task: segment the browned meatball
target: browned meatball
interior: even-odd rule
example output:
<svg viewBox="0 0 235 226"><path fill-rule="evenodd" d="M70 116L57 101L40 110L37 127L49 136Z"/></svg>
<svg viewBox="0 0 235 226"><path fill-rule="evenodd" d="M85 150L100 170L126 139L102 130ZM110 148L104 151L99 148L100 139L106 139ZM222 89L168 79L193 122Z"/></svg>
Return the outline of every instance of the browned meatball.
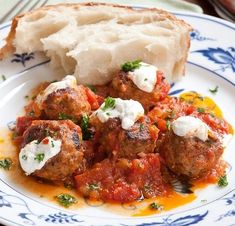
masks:
<svg viewBox="0 0 235 226"><path fill-rule="evenodd" d="M64 89L60 89L48 95L46 99L42 104L42 108L46 119L71 119L74 121L79 121L81 118L83 114L89 114L91 110L91 107L88 101L86 93L86 89L84 86L80 85L74 88L70 88L70 87Z"/></svg>
<svg viewBox="0 0 235 226"><path fill-rule="evenodd" d="M155 87L153 91L150 93L143 91L136 86L130 78L129 80L128 74L127 72L121 71L113 78L113 79L110 85L110 96L114 97L118 97L122 99L132 99L140 102L143 106L146 111L149 111L158 101L162 100L166 97L168 93L170 88L169 84L166 83L163 76L161 72L159 70L156 74L157 78L157 82Z"/></svg>
<svg viewBox="0 0 235 226"><path fill-rule="evenodd" d="M60 182L69 181L74 173L77 174L84 171L86 162L84 158L84 151L81 143L82 141L82 136L80 127L76 125L70 120L52 121L40 120L36 120L32 122L32 123L23 134L23 140L22 147L34 140L41 142L44 138L49 136L56 140L59 139L62 141L61 150L58 154L47 161L43 168L34 172L33 175L41 178L55 182Z"/></svg>
<svg viewBox="0 0 235 226"><path fill-rule="evenodd" d="M185 176L189 178L197 178L201 177L210 171L214 167L215 167L223 152L223 148L221 142L215 136L213 139L209 137L207 141L203 141L195 137L187 138L182 137L175 135L171 130L165 135L165 139L163 143L160 148L160 154L168 168L177 175L181 176Z"/></svg>
<svg viewBox="0 0 235 226"><path fill-rule="evenodd" d="M136 157L140 153L149 153L154 152L157 136L157 130L154 125L151 125L149 118L143 117L136 122L129 130L124 130L121 126L120 119L116 118L110 119L107 122L103 123L100 122L99 119L91 119L91 123L95 127L96 131L96 137L100 146L99 149L100 152L104 151L109 154L111 154L116 157L123 157L132 158ZM153 129L156 129L156 133L154 133Z"/></svg>

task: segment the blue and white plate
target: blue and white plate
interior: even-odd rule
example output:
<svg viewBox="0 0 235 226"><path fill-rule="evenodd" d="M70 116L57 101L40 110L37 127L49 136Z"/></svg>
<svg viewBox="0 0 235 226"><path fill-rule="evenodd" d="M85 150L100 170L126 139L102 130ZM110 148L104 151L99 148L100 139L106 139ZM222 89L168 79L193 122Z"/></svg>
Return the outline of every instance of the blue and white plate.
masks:
<svg viewBox="0 0 235 226"><path fill-rule="evenodd" d="M215 185L210 186L197 192L198 197L195 201L167 212L162 212L158 214L145 217L131 217L123 216L104 208L88 206L77 210L64 209L48 201L43 201L35 195L29 193L22 187L16 186L1 169L0 172L0 222L7 225L37 225L41 226L58 225L82 225L86 226L91 225L99 226L110 225L121 225L126 226L139 225L143 226L152 225L184 226L196 224L201 225L235 225L235 139L233 138L226 150L224 154L224 159L228 162L231 167L228 177L229 185L222 189ZM181 92L194 90L212 98L222 108L225 118L235 127L235 25L226 21L205 15L177 13L176 15L189 23L193 26L194 30L191 34L191 45L190 52L186 68L186 75L183 80L175 84L172 88L171 95L177 95ZM48 80L52 80L58 76L49 69L47 59L43 56L33 53L28 54L16 54L8 59L0 62L0 127L12 126L10 122L15 121L16 116L20 114L26 102L24 96L28 94L31 88L43 81ZM0 45L3 45L3 39L9 31L10 25L9 23L0 26ZM217 86L219 87L218 92L213 95L208 90Z"/></svg>

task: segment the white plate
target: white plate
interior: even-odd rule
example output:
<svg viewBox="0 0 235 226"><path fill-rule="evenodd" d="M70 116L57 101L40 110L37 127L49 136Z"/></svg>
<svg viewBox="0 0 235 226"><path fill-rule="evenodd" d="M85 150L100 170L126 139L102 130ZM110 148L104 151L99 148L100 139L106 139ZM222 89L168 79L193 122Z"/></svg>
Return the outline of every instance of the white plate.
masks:
<svg viewBox="0 0 235 226"><path fill-rule="evenodd" d="M229 146L225 151L224 158L231 165L228 177L229 185L225 188L221 189L214 185L208 187L199 192L196 200L190 203L170 211L159 214L146 217L125 217L103 209L98 207L89 207L80 209L73 211L61 208L52 203L43 201L33 195L28 194L25 190L14 185L4 173L2 169L0 172L0 222L9 225L60 225L64 224L69 225L123 225L127 226L136 225L146 226L149 225L160 225L185 226L194 224L203 225L209 224L216 225L232 225L235 221L235 167L231 167L235 164L235 139L233 138ZM191 47L187 65L185 78L172 87L171 94L176 95L183 91L192 90L197 91L214 99L223 110L225 118L235 127L235 109L234 105L235 95L235 25L231 23L212 17L203 15L177 13L176 15L191 24L195 30L191 33ZM0 75L4 74L8 79L0 84L0 126L5 126L12 122L21 111L26 102L24 98L32 87L42 81L48 80L53 80L56 76L47 66L46 59L41 56L34 54L29 55L16 55L4 61L0 62ZM5 24L0 27L1 40L6 35L9 30L9 24ZM216 95L211 94L208 90L215 87L217 84L220 88ZM207 199L206 203L201 201ZM0 41L1 46L4 41ZM51 73L48 79L48 73Z"/></svg>

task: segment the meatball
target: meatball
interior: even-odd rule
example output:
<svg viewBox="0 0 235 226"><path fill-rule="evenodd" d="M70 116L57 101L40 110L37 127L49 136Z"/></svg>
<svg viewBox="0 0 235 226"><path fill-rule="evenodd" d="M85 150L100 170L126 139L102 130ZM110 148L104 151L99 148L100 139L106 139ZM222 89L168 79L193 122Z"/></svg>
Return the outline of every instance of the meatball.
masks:
<svg viewBox="0 0 235 226"><path fill-rule="evenodd" d="M99 150L99 154L103 151L116 157L125 157L132 158L136 157L140 153L149 153L154 152L155 147L156 143L158 130L155 126L150 124L150 121L148 117L142 117L128 130L124 130L121 126L121 122L119 118L112 118L107 121L108 122L102 123L97 119L91 119L91 124L95 127L96 133L96 139L98 140Z"/></svg>
<svg viewBox="0 0 235 226"><path fill-rule="evenodd" d="M74 121L79 121L81 118L83 114L89 114L91 111L91 107L88 101L86 93L86 87L80 85L73 88L68 87L64 89L60 89L48 95L46 99L42 104L42 109L46 119L71 119Z"/></svg>
<svg viewBox="0 0 235 226"><path fill-rule="evenodd" d="M159 70L157 73L157 82L153 91L150 93L143 91L136 86L133 82L128 76L128 72L120 71L113 79L110 85L110 96L114 97L118 97L122 99L132 99L138 101L142 104L146 111L148 111L159 101L163 100L167 95L170 88L169 84L166 83L164 79L163 75Z"/></svg>
<svg viewBox="0 0 235 226"><path fill-rule="evenodd" d="M44 166L39 170L34 171L33 175L38 177L44 179L55 182L66 182L71 180L73 173L79 174L85 169L86 161L84 158L84 151L81 143L82 139L81 128L69 120L53 121L39 120L34 120L24 133L23 136L22 148L27 144L34 140L41 141L48 136L56 140L60 139L62 143L60 152L56 155L48 160Z"/></svg>
<svg viewBox="0 0 235 226"><path fill-rule="evenodd" d="M195 137L191 137L187 138L181 137L174 134L173 131L169 131L165 136L164 142L161 145L159 149L161 157L162 157L167 167L178 176L185 176L189 178L198 178L203 176L216 166L223 152L223 148L221 143L218 138L214 137L209 137L205 142Z"/></svg>

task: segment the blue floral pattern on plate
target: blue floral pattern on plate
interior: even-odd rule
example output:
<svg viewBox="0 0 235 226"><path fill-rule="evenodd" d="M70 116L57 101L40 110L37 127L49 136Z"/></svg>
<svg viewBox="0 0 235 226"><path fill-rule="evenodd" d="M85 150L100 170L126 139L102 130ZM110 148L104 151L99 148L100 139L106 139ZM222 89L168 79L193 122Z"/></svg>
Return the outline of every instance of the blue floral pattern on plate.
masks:
<svg viewBox="0 0 235 226"><path fill-rule="evenodd" d="M216 40L208 37L202 36L199 30L195 29L190 33L190 36L191 40L204 41L209 40L213 41Z"/></svg>
<svg viewBox="0 0 235 226"><path fill-rule="evenodd" d="M215 71L224 71L228 69L231 69L234 73L235 71L235 48L233 47L226 48L228 49L226 50L222 48L218 47L216 48L210 48L194 51L200 53L201 53L211 61L215 63L216 64L220 65L220 67L219 69L215 69Z"/></svg>
<svg viewBox="0 0 235 226"><path fill-rule="evenodd" d="M34 59L34 53L27 53L17 54L18 53L14 54L14 58L10 61L13 63L21 63L25 68L26 64L25 66L26 61L28 61L32 59Z"/></svg>

